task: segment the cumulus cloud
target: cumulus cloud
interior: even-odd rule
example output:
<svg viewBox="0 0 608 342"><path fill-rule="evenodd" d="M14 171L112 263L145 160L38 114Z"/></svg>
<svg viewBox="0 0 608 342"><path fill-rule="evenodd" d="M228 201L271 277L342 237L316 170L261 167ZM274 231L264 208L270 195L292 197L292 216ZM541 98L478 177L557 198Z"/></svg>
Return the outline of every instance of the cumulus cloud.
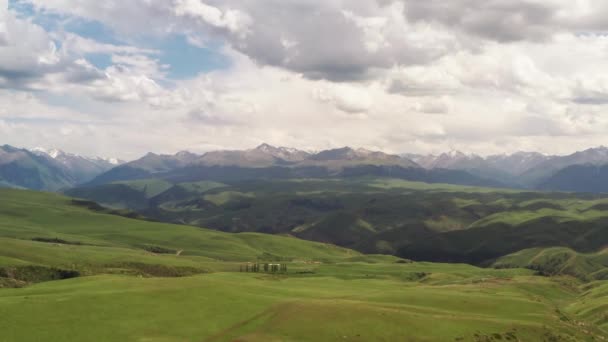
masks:
<svg viewBox="0 0 608 342"><path fill-rule="evenodd" d="M449 113L451 105L451 101L445 97L439 97L437 98L429 99L425 99L419 102L417 102L413 108L415 111L430 114L445 114Z"/></svg>
<svg viewBox="0 0 608 342"><path fill-rule="evenodd" d="M138 28L146 26L146 33L161 35L176 33L187 34L193 42L204 42L218 38L259 63L280 67L303 74L308 78L347 81L375 78L379 70L389 69L400 66L423 65L458 51L480 51L487 41L503 43L525 41L547 42L562 32L576 33L601 31L607 28L601 14L608 13L608 6L602 0L569 1L563 0L492 0L488 1L464 0L445 1L437 0L329 0L295 1L273 0L262 2L251 0L173 0L134 0L127 3L116 0L100 2L76 0L27 0L39 9L73 15L102 22L124 34L141 34Z"/></svg>
<svg viewBox="0 0 608 342"><path fill-rule="evenodd" d="M247 14L237 10L228 9L223 12L218 8L207 4L199 0L175 0L174 5L174 13L178 16L187 16L195 18L210 26L222 29L226 29L232 33L240 35L246 34L248 25L250 24L250 19Z"/></svg>
<svg viewBox="0 0 608 342"><path fill-rule="evenodd" d="M350 81L374 78L378 70L391 68L396 65L425 64L448 53L459 43L453 35L427 24L417 25L408 23L401 14L403 6L397 2L383 5L368 1L314 1L305 5L300 2L274 0L268 7L255 5L251 2L248 9L254 19L249 38L235 42L234 47L260 63L277 66L300 73L311 79L326 79L334 81ZM269 9L272 20L262 20L268 16ZM292 44L284 44L285 40Z"/></svg>
<svg viewBox="0 0 608 342"><path fill-rule="evenodd" d="M421 1L407 0L405 4L404 13L410 21L436 22L451 28L459 29L467 33L499 41L538 40L547 39L553 32L553 19L559 9L559 1L516 0L512 1L492 0L480 2L475 0L456 0L452 1L432 0Z"/></svg>
<svg viewBox="0 0 608 342"><path fill-rule="evenodd" d="M428 96L445 94L456 91L461 86L461 82L456 76L452 74L453 71L448 68L442 68L435 65L424 67L420 66L397 68L392 70L388 78L388 83L387 90L391 93L412 96Z"/></svg>
<svg viewBox="0 0 608 342"><path fill-rule="evenodd" d="M8 89L42 90L52 92L63 92L72 91L79 87L83 90L95 88L102 84L123 84L114 91L121 94L115 98L133 98L132 94L127 94L124 78L117 80L116 75L130 74L131 84L150 93L152 81L141 75L162 75L161 68L156 61L149 59L146 54L155 54L153 50L101 43L69 33L58 33L50 32L28 20L20 18L12 11L4 9L2 16L6 19L3 23L5 44L0 44L0 87ZM101 53L112 54L115 65L106 70L100 70L87 61L84 56L91 53ZM110 94L106 89L93 89L94 96L109 98Z"/></svg>
<svg viewBox="0 0 608 342"><path fill-rule="evenodd" d="M519 149L535 149L550 153L565 152L595 144L607 144L605 133L608 123L602 114L608 109L608 40L605 17L608 7L604 1L528 0L451 1L385 0L126 0L19 0L34 5L34 14L16 14L16 10L6 10L6 0L0 0L0 118L5 142L22 145L50 144L66 148L93 149L75 142L84 135L103 146L107 155L130 146L126 159L148 151L171 152L185 149L246 148L265 142L314 149L347 145L380 148L393 152L436 152L452 148L481 153L493 153ZM149 39L160 41L183 34L192 45L217 50L231 62L229 67L205 72L186 80L172 79L162 56L168 51L140 47ZM120 44L110 44L60 28L49 32L27 16L48 15L54 19L94 21L106 27ZM110 66L97 67L87 60L89 54L108 54Z"/></svg>
<svg viewBox="0 0 608 342"><path fill-rule="evenodd" d="M593 105L603 105L608 104L608 78L602 75L592 75L590 76L573 80L572 94L573 98L572 99L574 103Z"/></svg>
<svg viewBox="0 0 608 342"><path fill-rule="evenodd" d="M4 43L0 43L0 88L11 89L44 91L49 93L74 96L83 95L105 101L140 101L153 105L161 105L168 100L159 100L159 97L167 92L158 84L159 80L164 80L168 66L161 64L156 57L160 52L156 50L126 45L119 45L104 43L61 30L47 32L43 27L24 17L8 7L5 0L0 15L1 21L0 34ZM86 59L89 54L105 54L110 56L112 64L103 70L95 66Z"/></svg>
<svg viewBox="0 0 608 342"><path fill-rule="evenodd" d="M409 24L402 14L403 5L398 2L383 4L370 0L345 1L341 0L288 1L276 0L267 1L262 4L252 0L238 1L234 0L207 2L199 0L134 0L127 3L116 0L110 0L100 3L76 0L28 0L38 9L69 14L100 21L125 34L133 34L133 27L146 27L149 34L185 33L194 42L202 42L220 38L233 48L262 64L285 68L303 74L310 79L326 79L339 81L369 79L376 69L384 69L400 64L417 64L429 62L451 51L459 42L452 34L428 24Z"/></svg>
<svg viewBox="0 0 608 342"><path fill-rule="evenodd" d="M7 11L8 5L8 0L0 0L0 46L8 44L8 30L7 25L8 9Z"/></svg>
<svg viewBox="0 0 608 342"><path fill-rule="evenodd" d="M50 36L56 40L61 41L62 49L67 52L77 54L92 54L96 53L101 54L124 54L147 55L155 55L159 53L158 50L142 48L128 45L118 45L99 42L89 38L85 38L76 34L68 32L53 32Z"/></svg>
<svg viewBox="0 0 608 342"><path fill-rule="evenodd" d="M314 89L313 94L314 98L322 102L334 104L333 105L338 109L344 112L353 114L360 113L365 113L373 106L373 101L369 92L366 88L341 84L328 87Z"/></svg>
<svg viewBox="0 0 608 342"><path fill-rule="evenodd" d="M66 69L71 62L64 59L53 40L52 41L44 29L25 20L18 19L12 12L4 9L3 36L4 44L0 46L0 87L27 87L30 83L39 79L45 75L59 72Z"/></svg>

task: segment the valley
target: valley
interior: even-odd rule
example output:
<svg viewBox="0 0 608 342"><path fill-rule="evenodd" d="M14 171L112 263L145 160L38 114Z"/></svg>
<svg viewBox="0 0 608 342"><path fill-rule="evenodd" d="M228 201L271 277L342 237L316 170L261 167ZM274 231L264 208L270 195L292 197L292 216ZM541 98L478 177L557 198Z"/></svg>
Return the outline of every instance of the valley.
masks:
<svg viewBox="0 0 608 342"><path fill-rule="evenodd" d="M160 221L193 225L229 232L255 232L293 236L309 240L330 243L368 253L390 254L421 261L460 262L488 265L498 258L525 249L543 247L567 247L579 252L590 253L605 247L608 242L608 233L604 227L608 221L608 197L600 194L550 193L423 183L384 178L359 178L355 179L329 179L269 180L244 181L229 183L205 182L172 184L166 181L154 180L127 181L70 190L67 194L95 201L111 207L135 210L144 216Z"/></svg>
<svg viewBox="0 0 608 342"><path fill-rule="evenodd" d="M608 283L608 196L603 193L600 166L569 164L572 160L524 154L478 159L475 169L459 163L468 156L456 153L422 160L360 149L343 148L312 153L263 145L246 151L218 151L200 155L184 152L173 155L150 154L128 163L76 156L68 153L33 151L4 147L0 159L0 288L1 341L109 341L371 341L508 341L600 341L608 339ZM282 272L243 272L258 264L280 264ZM518 165L511 174L486 172L480 160L498 169L507 165ZM576 158L575 163L593 155L600 164L602 154L593 149ZM550 192L565 181L574 192ZM533 179L543 185L533 186L512 181ZM549 179L533 170L553 170ZM579 178L576 172L596 173Z"/></svg>
<svg viewBox="0 0 608 342"><path fill-rule="evenodd" d="M565 275L544 276L525 264L538 259L538 251L513 255L496 268L481 268L469 265L417 262L392 256L366 255L349 249L287 237L253 233L227 233L192 227L138 220L102 212L88 204L58 195L20 190L0 190L0 287L1 341L74 341L94 339L98 341L134 340L157 341L232 341L312 340L319 341L348 340L354 341L407 339L413 341L502 341L506 340L563 341L600 341L606 338L608 329L605 313L608 309L606 281L577 278ZM239 264L264 261L288 263L287 274L239 273ZM34 324L37 329L23 329ZM598 261L606 253L599 252ZM442 321L440 328L433 322Z"/></svg>
<svg viewBox="0 0 608 342"><path fill-rule="evenodd" d="M596 0L329 0L0 0L0 342L608 342L608 54L608 1Z"/></svg>

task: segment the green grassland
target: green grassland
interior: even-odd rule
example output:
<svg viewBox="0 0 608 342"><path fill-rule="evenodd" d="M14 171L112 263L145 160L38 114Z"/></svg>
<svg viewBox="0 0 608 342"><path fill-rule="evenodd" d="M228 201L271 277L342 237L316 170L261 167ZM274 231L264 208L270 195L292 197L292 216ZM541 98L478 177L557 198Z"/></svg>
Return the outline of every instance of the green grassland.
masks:
<svg viewBox="0 0 608 342"><path fill-rule="evenodd" d="M71 243L72 248L88 248L98 246L106 247L141 248L148 246L156 246L181 252L181 256L193 256L208 257L226 260L255 260L266 255L272 258L293 259L304 258L319 260L346 257L360 254L350 250L326 244L304 241L293 238L252 233L242 234L230 234L198 228L128 219L123 217L94 212L70 199L59 195L16 190L2 189L0 193L0 237L16 239L57 238ZM19 256L10 255L15 259Z"/></svg>
<svg viewBox="0 0 608 342"><path fill-rule="evenodd" d="M125 182L115 182L112 184L124 184L134 189L144 193L147 198L150 198L162 193L172 187L172 184L166 181L153 179L147 180L137 180Z"/></svg>
<svg viewBox="0 0 608 342"><path fill-rule="evenodd" d="M282 235L290 235L309 240L330 243L368 253L390 254L416 260L446 262L463 262L486 265L501 257L524 249L552 247L566 247L581 253L597 252L608 244L608 196L599 194L549 193L440 184L430 184L383 178L354 178L350 179L305 179L244 181L227 184L203 182L197 187L191 183L175 185L150 199L141 190L141 181L125 182L121 186L129 187L136 204L128 207L144 215L161 221L199 226L227 232L258 232ZM69 194L121 208L126 191L115 191L112 184L72 190ZM115 202L110 194L121 194Z"/></svg>
<svg viewBox="0 0 608 342"><path fill-rule="evenodd" d="M608 249L595 253L579 253L567 248L556 247L552 248L536 248L523 250L503 257L497 260L492 266L502 268L526 268L535 270L545 275L556 275L567 274L578 278L585 281L598 280L608 280Z"/></svg>
<svg viewBox="0 0 608 342"><path fill-rule="evenodd" d="M523 251L521 255L510 256L508 268L481 268L469 265L415 262L385 255L366 255L344 248L282 236L248 233L233 234L192 227L137 220L106 213L93 206L58 195L17 190L0 190L0 341L394 341L603 341L608 337L608 282L599 280L586 281L568 276L547 277L538 275L538 270L524 267L544 251ZM288 264L288 272L284 274L245 273L238 270L244 262L278 261ZM597 263L605 262L605 252L585 256Z"/></svg>
<svg viewBox="0 0 608 342"><path fill-rule="evenodd" d="M488 279L484 282L445 285L389 279L342 279L334 276L312 277L285 276L279 277L239 273L218 272L196 276L177 278L142 278L112 275L106 275L43 283L23 289L0 290L0 313L4 319L0 323L5 341L193 341L330 341L343 340L366 341L501 341L586 341L599 340L607 334L595 323L602 318L588 312L598 308L577 302L578 293L547 279L524 276L504 279ZM562 305L568 312L561 311ZM583 298L595 295L587 294Z"/></svg>

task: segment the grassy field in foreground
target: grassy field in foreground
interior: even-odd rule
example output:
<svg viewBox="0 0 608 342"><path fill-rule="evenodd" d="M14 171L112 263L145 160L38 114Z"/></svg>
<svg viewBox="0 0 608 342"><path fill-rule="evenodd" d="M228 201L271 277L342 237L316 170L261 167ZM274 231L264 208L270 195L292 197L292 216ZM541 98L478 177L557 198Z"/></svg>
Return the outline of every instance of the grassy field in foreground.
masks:
<svg viewBox="0 0 608 342"><path fill-rule="evenodd" d="M231 234L190 227L141 221L95 212L62 196L18 190L0 190L0 342L28 341L138 341L155 342L188 341L543 341L603 341L608 335L608 281L585 282L569 277L542 277L527 269L485 269L463 264L415 263L389 256L364 255L347 249L285 237L256 234ZM288 264L288 274L238 273L240 263L260 260L279 260Z"/></svg>
<svg viewBox="0 0 608 342"><path fill-rule="evenodd" d="M410 282L394 279L343 279L330 276L317 277L279 276L222 272L183 278L142 278L106 275L43 283L23 289L0 289L0 321L1 341L309 341L506 341L597 341L607 334L588 322L602 320L587 313L589 305L574 303L577 293L554 281L540 277L490 278L472 283L438 285L422 281ZM561 311L560 306L566 306L568 313Z"/></svg>

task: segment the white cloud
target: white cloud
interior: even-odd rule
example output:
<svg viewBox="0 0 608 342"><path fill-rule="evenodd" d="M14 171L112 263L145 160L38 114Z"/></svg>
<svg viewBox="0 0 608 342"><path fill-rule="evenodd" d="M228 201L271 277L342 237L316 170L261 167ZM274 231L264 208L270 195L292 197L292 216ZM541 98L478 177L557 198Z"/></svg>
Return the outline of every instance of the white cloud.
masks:
<svg viewBox="0 0 608 342"><path fill-rule="evenodd" d="M69 32L57 32L50 35L55 39L61 41L62 49L67 52L77 54L92 54L96 53L101 54L126 54L149 55L155 55L159 53L158 50L142 48L126 45L118 45L98 42L98 41L80 36Z"/></svg>
<svg viewBox="0 0 608 342"><path fill-rule="evenodd" d="M251 20L247 14L238 10L228 9L223 12L219 8L206 4L200 0L175 0L174 5L174 13L178 16L188 16L196 18L211 26L218 28L226 29L233 33L241 35L245 35Z"/></svg>
<svg viewBox="0 0 608 342"><path fill-rule="evenodd" d="M190 41L198 43L220 38L232 47L261 64L280 67L300 73L311 79L352 80L372 77L375 69L389 68L397 64L426 63L446 54L459 44L455 36L433 25L408 23L402 14L404 6L398 2L383 4L370 0L345 1L341 0L316 0L307 2L295 1L271 0L263 3L251 0L240 1L236 0L205 2L198 0L136 0L125 2L114 0L99 2L76 0L28 0L39 9L68 14L102 22L126 35L140 34L134 27L145 27L148 34L164 35L174 33L186 34Z"/></svg>
<svg viewBox="0 0 608 342"><path fill-rule="evenodd" d="M413 108L414 111L430 114L445 114L449 113L451 105L451 101L445 96L444 97L440 97L428 99L423 99L415 104Z"/></svg>
<svg viewBox="0 0 608 342"><path fill-rule="evenodd" d="M8 43L8 30L7 26L8 8L8 0L0 0L0 46L5 45Z"/></svg>
<svg viewBox="0 0 608 342"><path fill-rule="evenodd" d="M341 85L331 85L331 86L314 89L313 94L314 98L322 102L333 104L337 109L352 114L359 113L365 113L373 106L373 100L367 87L339 84Z"/></svg>
<svg viewBox="0 0 608 342"><path fill-rule="evenodd" d="M48 32L30 20L17 18L11 11L0 11L0 68L0 122L5 142L21 145L52 145L91 155L100 151L108 155L120 154L127 159L149 151L170 152L184 149L245 148L264 142L314 149L347 145L379 148L395 152L435 152L452 148L484 154L530 148L550 153L567 152L591 145L607 144L608 119L604 115L608 106L608 38L604 19L608 6L601 1L529 0L479 2L472 0L439 1L395 0L265 0L136 0L130 1L22 0L34 4L38 10L97 21L110 28L125 45L104 43L64 31ZM151 35L160 40L181 33L198 46L217 46L231 61L230 68L211 71L188 80L171 80L160 58L164 52L136 46ZM103 70L87 62L87 54L100 53L111 55L111 65Z"/></svg>

